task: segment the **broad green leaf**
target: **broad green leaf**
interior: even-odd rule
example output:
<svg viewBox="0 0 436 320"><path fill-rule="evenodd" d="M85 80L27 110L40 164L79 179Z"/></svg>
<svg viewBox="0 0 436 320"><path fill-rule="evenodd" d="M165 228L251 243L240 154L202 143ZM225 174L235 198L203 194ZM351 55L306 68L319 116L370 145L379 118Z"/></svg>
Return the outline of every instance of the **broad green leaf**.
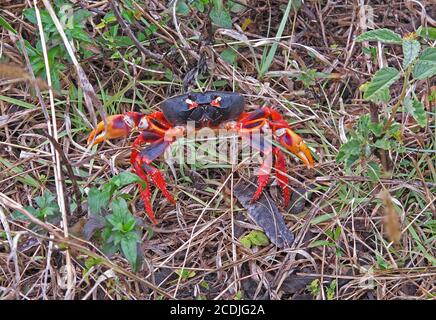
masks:
<svg viewBox="0 0 436 320"><path fill-rule="evenodd" d="M358 36L356 39L357 42L368 41L379 41L384 43L388 43L399 44L402 42L401 36L394 32L388 29L382 28L384 29L380 29L368 31Z"/></svg>
<svg viewBox="0 0 436 320"><path fill-rule="evenodd" d="M0 17L0 26L6 29L7 30L11 31L12 33L17 34L17 31L4 19L1 15Z"/></svg>
<svg viewBox="0 0 436 320"><path fill-rule="evenodd" d="M120 188L130 184L137 183L146 183L135 174L131 172L125 171L113 177L110 181L110 183L114 184L117 188Z"/></svg>
<svg viewBox="0 0 436 320"><path fill-rule="evenodd" d="M232 28L232 21L229 13L225 8L222 0L214 0L213 3L213 7L210 13L210 17L213 23L214 23L220 27L230 29Z"/></svg>
<svg viewBox="0 0 436 320"><path fill-rule="evenodd" d="M416 99L412 99L408 97L408 98L405 99L403 104L407 112L409 112L421 127L425 127L427 123L427 118L425 108L423 104L419 101Z"/></svg>
<svg viewBox="0 0 436 320"><path fill-rule="evenodd" d="M403 68L406 69L417 57L419 53L420 49L420 43L416 40L411 40L405 39L407 40L404 40L402 45L404 58L403 59Z"/></svg>
<svg viewBox="0 0 436 320"><path fill-rule="evenodd" d="M101 208L106 207L107 207L108 204L111 196L110 190L105 190L101 191L94 187L89 190L88 197L88 204L91 214L95 214L96 215L100 214L100 212Z"/></svg>
<svg viewBox="0 0 436 320"><path fill-rule="evenodd" d="M369 83L364 93L364 99L375 102L381 102L379 101L388 102L390 97L389 88L395 81L399 79L400 75L399 71L392 67L384 67L375 73L374 77L372 79Z"/></svg>
<svg viewBox="0 0 436 320"><path fill-rule="evenodd" d="M123 198L119 197L118 197L112 201L111 205L112 213L117 216L123 219L126 215L130 214L127 203ZM122 220L123 223L126 220Z"/></svg>
<svg viewBox="0 0 436 320"><path fill-rule="evenodd" d="M123 254L129 262L134 269L136 269L137 255L137 237L133 237L130 236L122 238L120 245L121 243L121 249Z"/></svg>
<svg viewBox="0 0 436 320"><path fill-rule="evenodd" d="M436 28L432 27L424 27L420 26L417 31L416 33L420 36L431 40L436 40Z"/></svg>
<svg viewBox="0 0 436 320"><path fill-rule="evenodd" d="M436 75L436 48L426 48L421 54L419 57L417 62L413 70L413 75L416 79L421 80L431 77L435 75Z"/></svg>

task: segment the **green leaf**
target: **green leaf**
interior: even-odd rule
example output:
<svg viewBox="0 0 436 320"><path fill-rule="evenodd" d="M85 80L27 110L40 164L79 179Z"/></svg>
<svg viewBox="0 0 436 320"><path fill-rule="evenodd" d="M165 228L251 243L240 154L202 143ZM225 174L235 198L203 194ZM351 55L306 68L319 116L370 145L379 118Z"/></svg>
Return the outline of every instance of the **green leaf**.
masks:
<svg viewBox="0 0 436 320"><path fill-rule="evenodd" d="M416 32L418 35L424 38L426 38L430 40L436 40L436 28L432 27L424 27L420 26Z"/></svg>
<svg viewBox="0 0 436 320"><path fill-rule="evenodd" d="M370 122L368 125L369 130L377 137L380 137L382 135L383 131L384 125L381 123Z"/></svg>
<svg viewBox="0 0 436 320"><path fill-rule="evenodd" d="M312 248L322 246L328 246L332 247L336 246L336 244L332 242L324 240L318 240L311 242L308 246L308 248Z"/></svg>
<svg viewBox="0 0 436 320"><path fill-rule="evenodd" d="M412 99L408 97L408 98L405 99L403 104L407 112L410 113L417 122L421 127L425 127L427 123L427 118L425 108L423 104L418 100L416 99Z"/></svg>
<svg viewBox="0 0 436 320"><path fill-rule="evenodd" d="M421 54L419 57L417 62L413 70L413 77L419 80L422 80L433 76L436 75L436 48L426 48Z"/></svg>
<svg viewBox="0 0 436 320"><path fill-rule="evenodd" d="M356 42L369 41L379 41L384 43L388 43L399 44L402 42L401 36L394 32L388 29L383 28L381 29L380 29L368 31L360 35L356 38Z"/></svg>
<svg viewBox="0 0 436 320"><path fill-rule="evenodd" d="M190 11L188 6L185 1L179 0L177 3L176 12L181 15L186 16L188 15Z"/></svg>
<svg viewBox="0 0 436 320"><path fill-rule="evenodd" d="M327 295L327 300L333 300L335 296L336 293L337 281L335 278L330 284L326 291Z"/></svg>
<svg viewBox="0 0 436 320"><path fill-rule="evenodd" d="M416 40L411 40L405 39L407 40L404 40L402 45L404 58L403 59L403 68L406 69L417 57L419 53L420 49L420 43Z"/></svg>
<svg viewBox="0 0 436 320"><path fill-rule="evenodd" d="M367 174L373 182L375 182L379 181L381 173L381 170L379 164L374 161L370 161L368 164Z"/></svg>
<svg viewBox="0 0 436 320"><path fill-rule="evenodd" d="M232 28L232 21L229 13L225 8L222 0L214 0L213 3L213 7L210 13L210 17L213 23L214 23L220 27L230 29Z"/></svg>
<svg viewBox="0 0 436 320"><path fill-rule="evenodd" d="M220 53L220 55L222 59L230 64L234 64L235 63L237 58L237 54L234 49L230 48L227 49Z"/></svg>
<svg viewBox="0 0 436 320"><path fill-rule="evenodd" d="M369 83L364 93L364 99L375 102L379 102L381 101L388 102L390 98L389 88L395 81L399 79L400 75L399 71L392 67L384 67L375 73L373 79Z"/></svg>
<svg viewBox="0 0 436 320"><path fill-rule="evenodd" d="M114 184L117 188L120 188L130 184L137 183L146 183L135 174L131 172L125 171L113 177L110 181L110 183Z"/></svg>
<svg viewBox="0 0 436 320"><path fill-rule="evenodd" d="M123 198L119 197L118 197L112 201L111 205L112 213L117 216L123 219L126 215L130 214L127 203Z"/></svg>
<svg viewBox="0 0 436 320"><path fill-rule="evenodd" d="M1 15L0 17L0 26L6 29L7 30L11 31L12 33L17 34L17 31L4 19Z"/></svg>
<svg viewBox="0 0 436 320"><path fill-rule="evenodd" d="M374 144L375 147L381 149L386 150L390 150L392 147L392 145L389 140L385 139L378 139Z"/></svg>
<svg viewBox="0 0 436 320"><path fill-rule="evenodd" d="M350 140L345 143L341 146L336 158L336 162L340 162L352 155L357 156L359 156L361 152L361 142L357 139L351 138Z"/></svg>
<svg viewBox="0 0 436 320"><path fill-rule="evenodd" d="M243 246L247 248L251 248L251 242L249 238L246 237L248 236L245 236L241 238L240 241Z"/></svg>
<svg viewBox="0 0 436 320"><path fill-rule="evenodd" d="M183 279L187 279L195 277L196 273L194 270L184 269L177 269L176 271L175 269L176 274Z"/></svg>
<svg viewBox="0 0 436 320"><path fill-rule="evenodd" d="M130 235L122 238L121 243L121 249L123 254L129 262L132 267L136 270L137 254L137 237L133 236L130 236L132 234L128 234Z"/></svg>
<svg viewBox="0 0 436 320"><path fill-rule="evenodd" d="M91 214L95 214L96 215L100 214L101 208L106 207L107 207L108 204L111 196L111 192L109 188L106 188L106 190L101 191L94 187L89 190L88 197L88 204Z"/></svg>
<svg viewBox="0 0 436 320"><path fill-rule="evenodd" d="M252 244L258 246L266 246L269 244L269 240L265 234L264 232L256 230L250 232L251 237L250 238Z"/></svg>

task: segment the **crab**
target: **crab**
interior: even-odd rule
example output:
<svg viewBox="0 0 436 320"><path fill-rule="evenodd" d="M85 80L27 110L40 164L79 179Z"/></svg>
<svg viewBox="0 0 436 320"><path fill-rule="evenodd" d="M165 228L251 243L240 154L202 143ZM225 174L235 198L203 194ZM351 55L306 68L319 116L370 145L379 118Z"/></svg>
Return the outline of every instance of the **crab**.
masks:
<svg viewBox="0 0 436 320"><path fill-rule="evenodd" d="M101 144L104 140L126 137L135 132L140 133L133 142L130 160L134 172L146 183L138 185L147 215L153 223L157 223L151 202L151 182L160 190L169 202L176 204L175 199L168 190L164 176L153 164L166 150L170 145L187 132L187 124L193 124L196 130L206 127L213 129L222 129L235 132L240 135L269 130L276 145L255 142L255 147L263 154L269 154L273 160L275 175L282 194L284 208L289 204L291 194L286 173L286 160L282 149L285 149L297 156L309 168L314 168L314 161L310 151L301 137L294 132L278 111L270 107L262 107L250 112L245 111L245 102L243 96L237 93L221 91L209 91L202 93L192 93L175 96L164 101L160 104L161 110L147 115L137 112L130 112L108 116L106 122L101 121L88 137L88 145ZM258 200L269 180L271 172L271 164L264 160L260 168L257 178L257 189L252 197L252 201Z"/></svg>

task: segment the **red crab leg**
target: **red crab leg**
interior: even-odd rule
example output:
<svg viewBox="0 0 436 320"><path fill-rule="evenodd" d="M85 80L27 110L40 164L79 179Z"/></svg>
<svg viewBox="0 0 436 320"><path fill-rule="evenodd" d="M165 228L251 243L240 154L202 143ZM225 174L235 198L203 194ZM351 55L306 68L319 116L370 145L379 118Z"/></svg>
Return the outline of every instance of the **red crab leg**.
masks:
<svg viewBox="0 0 436 320"><path fill-rule="evenodd" d="M308 168L313 168L314 162L311 153L301 137L291 130L288 124L278 112L268 107L264 107L248 113L243 113L238 120L235 126L241 133L253 133L256 131L264 131L268 129L272 130L274 140L280 143L280 145L300 158ZM260 150L266 157L260 168L260 173L258 176L258 187L252 199L253 202L258 199L267 183L271 169L271 163L267 162L272 151L275 159L274 166L276 170L275 175L282 190L283 200L285 208L289 203L291 194L288 185L288 179L286 175L286 163L284 155L278 147L272 148L270 143L265 145L265 141L252 138L252 146Z"/></svg>
<svg viewBox="0 0 436 320"><path fill-rule="evenodd" d="M148 177L141 168L138 162L134 162L136 163L133 163L135 173L145 182L146 182L146 186L147 187L143 188L142 184L137 183L140 190L141 199L142 198L143 200L145 209L148 216L154 225L155 224L157 223L153 210L151 203L151 191L150 184L148 178Z"/></svg>
<svg viewBox="0 0 436 320"><path fill-rule="evenodd" d="M258 200L268 182L271 170L271 163L270 158L271 157L267 156L266 157L262 163L261 167L259 168L258 177L258 186L256 191L253 195L253 196L251 200L253 202Z"/></svg>
<svg viewBox="0 0 436 320"><path fill-rule="evenodd" d="M277 111L268 107L264 107L251 112L243 114L238 120L240 131L248 131L248 132L262 128L266 123L271 128L273 133L276 137L276 140L286 149L294 154L302 160L308 168L314 168L314 162L310 151L303 141L303 139L292 130L287 123Z"/></svg>
<svg viewBox="0 0 436 320"><path fill-rule="evenodd" d="M286 175L286 163L285 158L283 153L279 148L275 147L273 151L275 158L275 174L279 185L282 191L283 201L284 208L287 208L290 200L291 193L288 184L289 179Z"/></svg>

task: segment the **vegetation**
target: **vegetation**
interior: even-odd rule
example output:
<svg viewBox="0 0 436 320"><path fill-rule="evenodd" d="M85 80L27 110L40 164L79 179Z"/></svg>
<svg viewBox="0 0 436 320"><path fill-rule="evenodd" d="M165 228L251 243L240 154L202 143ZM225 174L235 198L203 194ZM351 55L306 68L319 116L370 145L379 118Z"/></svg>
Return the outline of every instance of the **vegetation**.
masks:
<svg viewBox="0 0 436 320"><path fill-rule="evenodd" d="M369 7L356 2L220 0L185 0L171 1L123 0L94 1L42 0L35 9L32 0L21 4L3 0L0 17L0 299L98 298L103 299L166 299L170 297L193 299L267 299L434 299L436 184L436 29L434 25L434 7L403 1L372 1ZM152 113L165 98L188 91L220 90L236 91L246 96L248 111L259 105L273 105L304 139L314 154L316 166L310 171L290 156L290 186L294 191L292 207L280 209L296 240L290 248L277 248L251 219L233 195L234 185L250 179L256 164L219 165L205 161L190 165L161 161L155 163L165 174L170 189L178 201L175 207L152 188L152 201L159 224L153 225L147 217L137 187L146 183L132 173L129 160L133 136L87 148L86 139L92 128L106 116L131 111ZM279 189L274 183L266 192L274 199Z"/></svg>

